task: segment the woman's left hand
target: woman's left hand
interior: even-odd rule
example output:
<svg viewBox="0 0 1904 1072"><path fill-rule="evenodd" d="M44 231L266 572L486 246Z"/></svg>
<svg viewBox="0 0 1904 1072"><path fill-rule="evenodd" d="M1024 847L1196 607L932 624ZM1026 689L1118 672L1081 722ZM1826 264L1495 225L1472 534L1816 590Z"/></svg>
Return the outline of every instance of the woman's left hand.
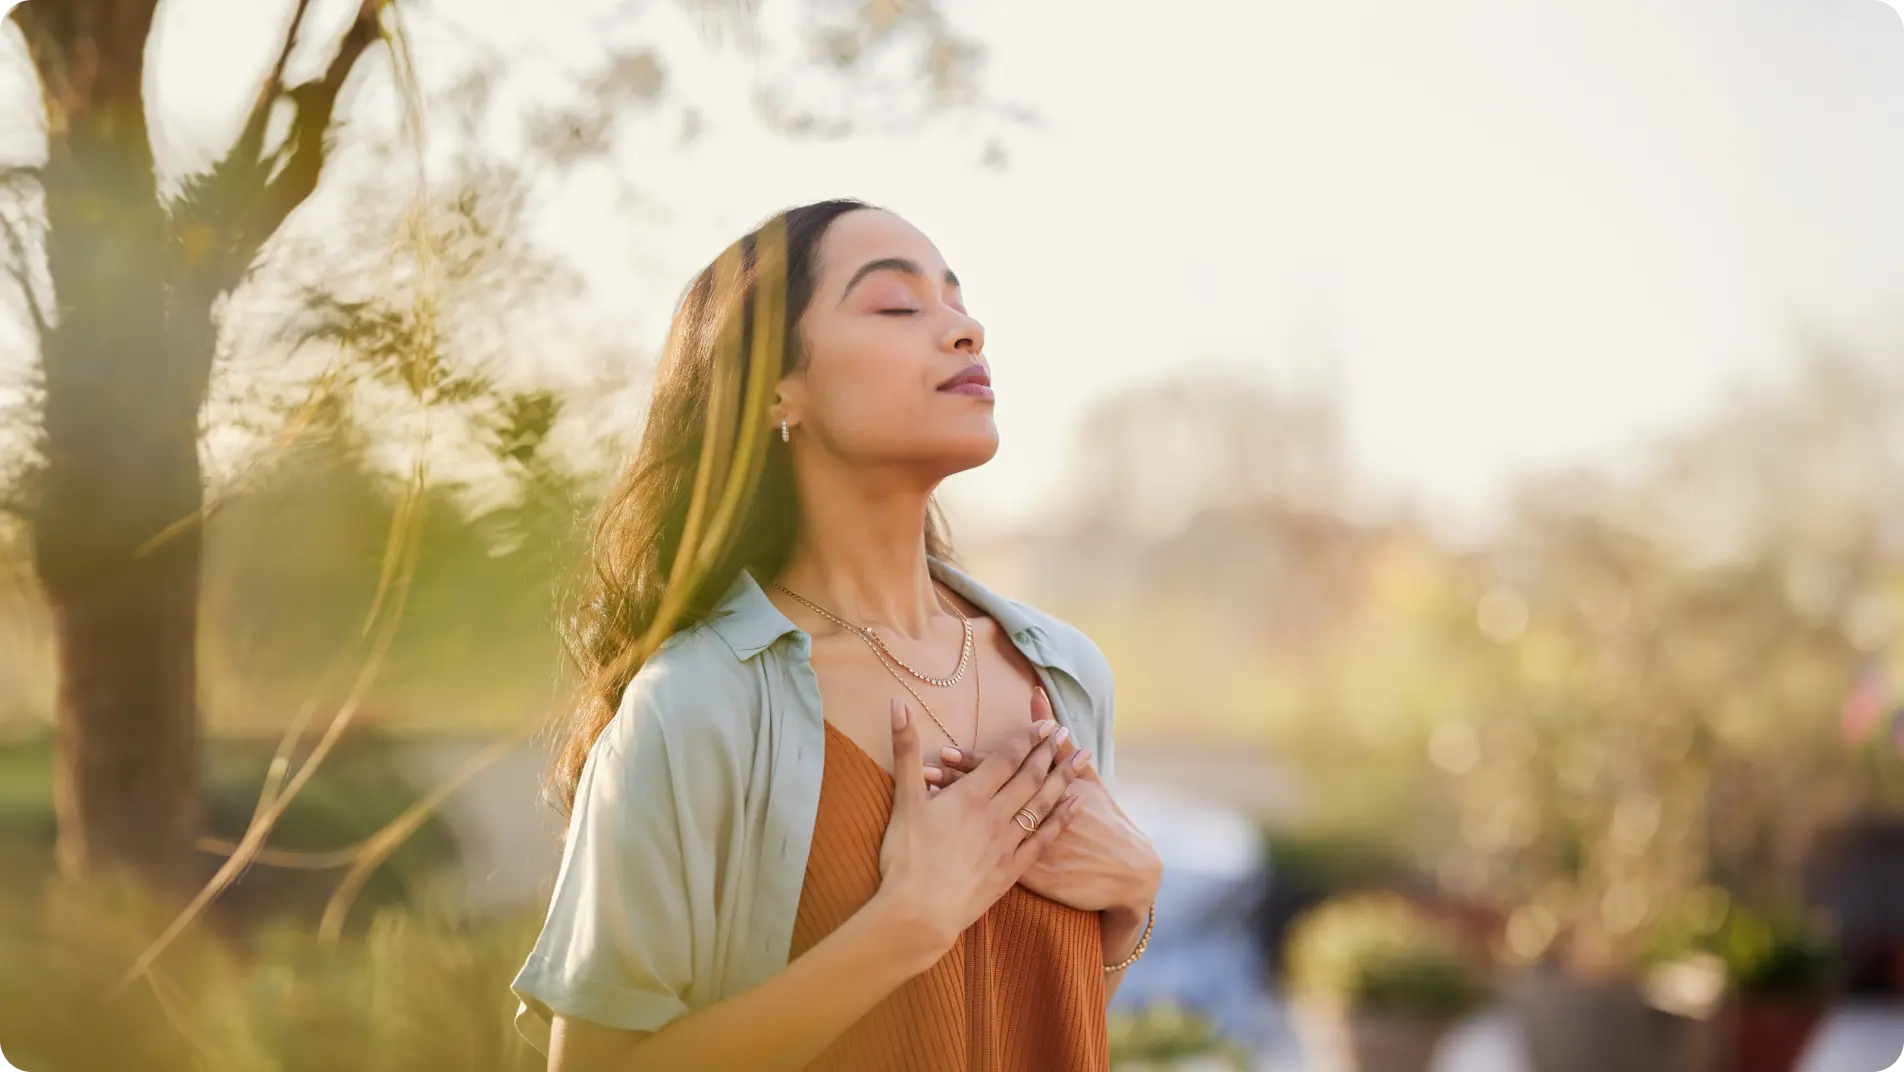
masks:
<svg viewBox="0 0 1904 1072"><path fill-rule="evenodd" d="M1058 762L1077 762L1081 769L1066 793L1082 801L1066 828L1021 878L1019 884L1047 898L1081 910L1109 912L1119 931L1134 922L1139 929L1161 881L1162 863L1151 840L1121 810L1090 764L1092 756L1088 749L1081 752L1068 736L1060 743ZM942 789L973 769L982 757L965 750L945 749L937 766L927 766L925 776L930 787ZM1031 717L1032 721L1054 718L1048 699L1041 688L1034 688Z"/></svg>

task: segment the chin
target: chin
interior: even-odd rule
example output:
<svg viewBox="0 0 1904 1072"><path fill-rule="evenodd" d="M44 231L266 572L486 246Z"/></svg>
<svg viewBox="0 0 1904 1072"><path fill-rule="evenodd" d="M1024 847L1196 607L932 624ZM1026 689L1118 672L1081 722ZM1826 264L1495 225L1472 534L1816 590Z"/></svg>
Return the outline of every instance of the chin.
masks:
<svg viewBox="0 0 1904 1072"><path fill-rule="evenodd" d="M947 475L979 467L992 460L999 448L999 437L995 428L988 428L984 432L955 437L946 442L944 450L939 452L943 461L942 467Z"/></svg>

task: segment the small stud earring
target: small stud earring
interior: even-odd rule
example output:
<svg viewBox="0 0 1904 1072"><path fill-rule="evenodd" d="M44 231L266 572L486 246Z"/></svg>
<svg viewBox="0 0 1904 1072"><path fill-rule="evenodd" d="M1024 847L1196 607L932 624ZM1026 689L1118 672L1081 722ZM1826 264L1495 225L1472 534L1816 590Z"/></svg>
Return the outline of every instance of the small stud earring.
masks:
<svg viewBox="0 0 1904 1072"><path fill-rule="evenodd" d="M787 420L783 417L780 423L780 436L783 442L790 442L790 432Z"/></svg>

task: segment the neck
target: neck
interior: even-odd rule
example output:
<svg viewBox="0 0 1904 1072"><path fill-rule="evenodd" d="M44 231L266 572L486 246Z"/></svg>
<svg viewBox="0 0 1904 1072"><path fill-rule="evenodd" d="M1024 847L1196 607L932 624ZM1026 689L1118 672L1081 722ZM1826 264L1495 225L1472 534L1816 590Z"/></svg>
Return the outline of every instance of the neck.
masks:
<svg viewBox="0 0 1904 1072"><path fill-rule="evenodd" d="M837 615L860 626L878 626L911 638L925 637L931 622L946 613L935 592L928 566L925 531L931 489L905 485L880 487L842 473L811 472L796 474L801 505L799 533L780 583Z"/></svg>

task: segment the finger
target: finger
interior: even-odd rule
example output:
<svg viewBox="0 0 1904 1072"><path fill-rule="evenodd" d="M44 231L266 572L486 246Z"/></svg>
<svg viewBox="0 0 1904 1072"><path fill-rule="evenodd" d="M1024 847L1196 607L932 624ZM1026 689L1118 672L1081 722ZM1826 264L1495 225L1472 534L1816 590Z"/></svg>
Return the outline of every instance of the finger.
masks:
<svg viewBox="0 0 1904 1072"><path fill-rule="evenodd" d="M1056 763L1069 763L1074 761L1080 749L1079 743L1067 728L1061 728L1053 735L1059 746L1056 757ZM1048 695L1042 686L1034 686L1031 703L1031 715L1034 721L1047 720L1057 721ZM1081 773L1088 777L1095 778L1095 772L1081 769ZM1087 759L1081 763L1089 764Z"/></svg>
<svg viewBox="0 0 1904 1072"><path fill-rule="evenodd" d="M1031 719L1035 722L1045 720L1055 720L1052 706L1048 695L1042 686L1038 685L1033 688L1031 698Z"/></svg>
<svg viewBox="0 0 1904 1072"><path fill-rule="evenodd" d="M1054 763L1035 795L1024 807L1028 808L1041 820L1062 802L1079 771L1069 763Z"/></svg>
<svg viewBox="0 0 1904 1072"><path fill-rule="evenodd" d="M1018 736L1004 747L984 757L966 781L974 786L974 791L988 797L995 796L1018 771L1034 750L1057 729L1055 722L1048 721L1035 724L1024 734Z"/></svg>
<svg viewBox="0 0 1904 1072"><path fill-rule="evenodd" d="M1056 722L1057 720L1048 694L1042 686L1035 686L1032 692L1030 708L1031 717L1034 723L1046 721ZM1061 727L1053 736L1059 747L1057 758L1059 762L1067 761L1078 747L1067 727Z"/></svg>
<svg viewBox="0 0 1904 1072"><path fill-rule="evenodd" d="M894 697L890 702L895 783L894 814L904 814L926 798L926 792L920 743L915 723L908 708Z"/></svg>
<svg viewBox="0 0 1904 1072"><path fill-rule="evenodd" d="M976 769L979 762L978 758L972 751L951 747L941 749L940 760L942 766L964 772L970 772Z"/></svg>
<svg viewBox="0 0 1904 1072"><path fill-rule="evenodd" d="M1055 735L1041 743L1033 750L1010 780L993 798L993 809L1009 815L1033 800L1052 770L1056 746Z"/></svg>
<svg viewBox="0 0 1904 1072"><path fill-rule="evenodd" d="M1094 765L1095 754L1093 750L1087 748L1074 752L1066 762L1076 770L1077 777L1091 781L1099 781L1098 773Z"/></svg>
<svg viewBox="0 0 1904 1072"><path fill-rule="evenodd" d="M946 787L965 777L966 772L956 768L939 766L926 766L924 770L924 778L930 787L936 789Z"/></svg>
<svg viewBox="0 0 1904 1072"><path fill-rule="evenodd" d="M1013 863L1017 874L1022 875L1069 824L1076 816L1081 806L1081 798L1071 797L1066 799L1037 827L1036 832L1024 838L1014 852Z"/></svg>

